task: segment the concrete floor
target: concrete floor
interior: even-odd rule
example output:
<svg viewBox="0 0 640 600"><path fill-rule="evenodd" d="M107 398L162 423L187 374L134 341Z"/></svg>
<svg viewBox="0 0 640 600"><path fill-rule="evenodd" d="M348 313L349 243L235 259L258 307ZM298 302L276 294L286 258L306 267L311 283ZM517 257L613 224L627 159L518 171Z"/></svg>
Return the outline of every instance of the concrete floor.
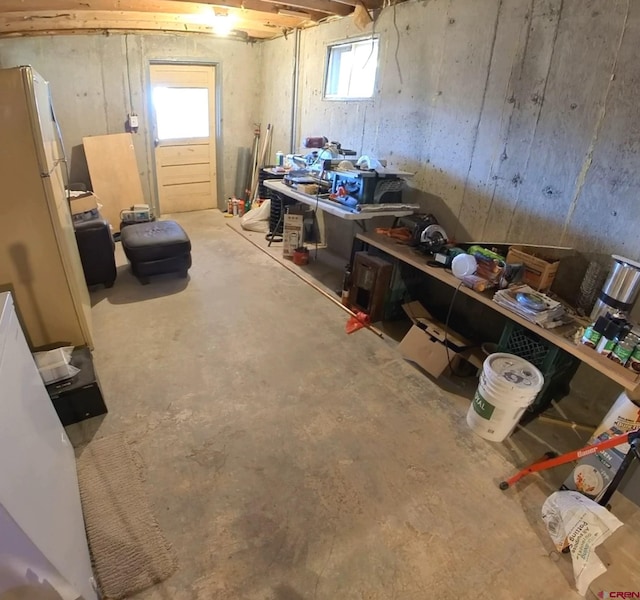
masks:
<svg viewBox="0 0 640 600"><path fill-rule="evenodd" d="M394 349L368 331L345 335L346 314L226 226L225 219L216 210L176 216L192 238L194 263L188 280L163 276L142 287L129 273L118 244L119 276L114 289L94 291L95 360L110 414L68 428L73 441L80 446L93 437L124 431L142 460L146 483L160 523L179 556L179 571L167 581L135 596L141 600L243 600L483 598L576 598L570 559L556 553L539 518L541 504L553 488L536 476L507 492L498 491L497 482L535 452L521 443L491 444L470 433L464 420L469 400L444 390L401 359ZM604 550L610 566L605 589L640 589L639 575L629 574L640 549L640 521L636 509L620 503L627 525L613 536Z"/></svg>

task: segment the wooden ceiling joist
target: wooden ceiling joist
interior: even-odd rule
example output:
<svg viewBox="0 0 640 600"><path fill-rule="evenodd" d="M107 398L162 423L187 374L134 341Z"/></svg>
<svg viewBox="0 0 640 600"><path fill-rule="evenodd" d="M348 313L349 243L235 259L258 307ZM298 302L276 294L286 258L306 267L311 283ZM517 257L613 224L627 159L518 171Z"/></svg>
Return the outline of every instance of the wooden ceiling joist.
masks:
<svg viewBox="0 0 640 600"><path fill-rule="evenodd" d="M158 31L174 31L200 33L213 33L213 25L204 18L188 18L178 14L113 11L74 11L70 12L52 11L42 11L26 16L20 13L5 13L0 20L0 34L37 33L43 30L54 30L63 32L69 30L135 30ZM247 32L252 38L269 38L279 33L284 26L272 19L261 21L238 16L234 24L235 29ZM190 17L198 17L198 15L190 15Z"/></svg>
<svg viewBox="0 0 640 600"><path fill-rule="evenodd" d="M56 33L72 33L108 30L121 31L185 31L197 33L214 33L214 16L229 15L233 20L233 30L251 38L264 39L273 38L290 29L306 27L329 16L349 16L356 5L362 4L369 9L381 8L384 0L202 0L195 2L188 0L0 0L0 36L37 35Z"/></svg>
<svg viewBox="0 0 640 600"><path fill-rule="evenodd" d="M349 6L354 7L361 4L367 9L372 10L382 8L383 4L383 0L333 0L335 2Z"/></svg>
<svg viewBox="0 0 640 600"><path fill-rule="evenodd" d="M347 6L331 0L262 0L266 3L290 7L295 9L310 10L315 10L330 15L346 16L352 12L352 9Z"/></svg>
<svg viewBox="0 0 640 600"><path fill-rule="evenodd" d="M224 7L241 9L246 12L256 12L278 14L281 7L275 4L262 0L205 0L200 4L205 4L211 7ZM307 18L313 21L318 21L327 16L326 13L316 10L307 10L303 11L309 16ZM174 0L183 4L193 4L192 0Z"/></svg>
<svg viewBox="0 0 640 600"><path fill-rule="evenodd" d="M51 10L100 10L154 12L192 13L201 10L204 6L208 9L220 6L242 9L252 11L278 13L271 5L261 0L222 0L218 1L164 0L0 0L0 16L5 12L33 12ZM166 7L173 5L172 10L167 11Z"/></svg>

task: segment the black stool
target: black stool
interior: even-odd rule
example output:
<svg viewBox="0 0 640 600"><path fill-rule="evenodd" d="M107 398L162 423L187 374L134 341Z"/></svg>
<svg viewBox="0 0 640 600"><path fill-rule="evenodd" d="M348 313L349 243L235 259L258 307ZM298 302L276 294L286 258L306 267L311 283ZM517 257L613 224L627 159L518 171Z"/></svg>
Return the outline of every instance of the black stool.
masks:
<svg viewBox="0 0 640 600"><path fill-rule="evenodd" d="M133 274L144 284L149 283L148 277L161 274L177 272L181 277L187 277L187 273L192 264L191 255L191 243L189 237L180 225L174 221L155 221L130 225L122 230L120 239L125 253L130 263Z"/></svg>

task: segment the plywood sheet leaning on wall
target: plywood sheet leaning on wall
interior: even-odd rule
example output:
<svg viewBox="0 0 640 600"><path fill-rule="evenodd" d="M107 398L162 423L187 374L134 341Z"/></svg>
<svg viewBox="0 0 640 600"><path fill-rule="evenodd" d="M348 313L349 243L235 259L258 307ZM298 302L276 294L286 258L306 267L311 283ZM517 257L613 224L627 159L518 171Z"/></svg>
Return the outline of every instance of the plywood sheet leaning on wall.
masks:
<svg viewBox="0 0 640 600"><path fill-rule="evenodd" d="M93 191L103 206L102 215L112 226L114 232L120 232L120 212L124 209L128 208L135 204L145 203L131 133L121 133L107 135L84 137L83 142Z"/></svg>

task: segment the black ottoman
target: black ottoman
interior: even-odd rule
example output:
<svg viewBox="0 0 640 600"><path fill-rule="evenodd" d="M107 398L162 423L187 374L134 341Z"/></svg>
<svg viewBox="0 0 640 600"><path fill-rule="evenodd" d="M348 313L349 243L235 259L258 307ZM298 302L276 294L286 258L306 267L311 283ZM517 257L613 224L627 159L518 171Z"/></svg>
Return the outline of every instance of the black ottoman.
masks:
<svg viewBox="0 0 640 600"><path fill-rule="evenodd" d="M157 221L130 225L122 230L120 238L124 251L130 263L133 274L144 284L148 284L148 277L161 274L176 272L185 278L192 263L191 256L191 243L186 233L179 224L174 221Z"/></svg>

